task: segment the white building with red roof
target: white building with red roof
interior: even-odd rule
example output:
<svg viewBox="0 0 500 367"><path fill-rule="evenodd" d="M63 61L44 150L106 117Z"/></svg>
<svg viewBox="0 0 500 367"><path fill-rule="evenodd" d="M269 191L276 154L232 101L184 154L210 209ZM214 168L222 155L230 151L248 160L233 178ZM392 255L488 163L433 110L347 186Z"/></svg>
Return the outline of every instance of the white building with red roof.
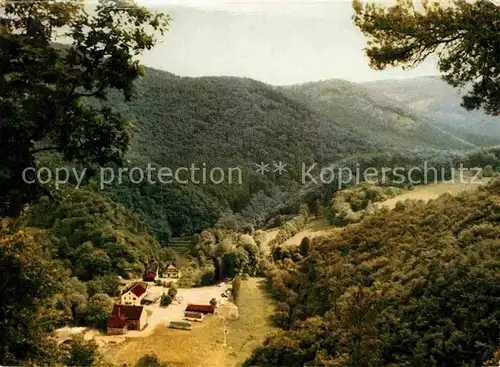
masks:
<svg viewBox="0 0 500 367"><path fill-rule="evenodd" d="M148 285L145 283L136 283L131 286L124 289L121 294L120 299L120 303L123 305L131 305L140 306L142 299L146 296L147 292Z"/></svg>

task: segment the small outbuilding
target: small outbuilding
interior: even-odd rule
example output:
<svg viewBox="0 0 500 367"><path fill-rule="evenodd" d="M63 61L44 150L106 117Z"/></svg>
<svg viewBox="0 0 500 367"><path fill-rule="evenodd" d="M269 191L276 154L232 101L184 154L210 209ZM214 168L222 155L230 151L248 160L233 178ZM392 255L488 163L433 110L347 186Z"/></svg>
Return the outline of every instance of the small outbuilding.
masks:
<svg viewBox="0 0 500 367"><path fill-rule="evenodd" d="M212 305L211 305L190 304L189 303L185 310L185 312L198 312L204 314L213 314L215 311L215 307Z"/></svg>
<svg viewBox="0 0 500 367"><path fill-rule="evenodd" d="M153 282L159 279L157 273L152 271L148 272L143 275L143 281L148 282Z"/></svg>
<svg viewBox="0 0 500 367"><path fill-rule="evenodd" d="M141 302L141 304L147 305L154 304L160 297L160 296L154 293L147 293L144 297Z"/></svg>

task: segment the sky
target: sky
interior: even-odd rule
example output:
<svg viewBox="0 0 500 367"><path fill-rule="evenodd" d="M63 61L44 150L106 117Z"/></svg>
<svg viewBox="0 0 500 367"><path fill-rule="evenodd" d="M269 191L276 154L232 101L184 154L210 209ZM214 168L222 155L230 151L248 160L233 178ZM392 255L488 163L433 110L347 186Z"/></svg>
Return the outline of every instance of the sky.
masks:
<svg viewBox="0 0 500 367"><path fill-rule="evenodd" d="M416 69L407 72L397 68L381 71L371 70L363 50L366 45L366 39L356 28L351 20L352 12L350 1L333 0L329 1L292 0L282 1L276 0L268 1L172 0L140 0L139 2L153 10L165 12L172 16L171 28L161 44L143 55L142 61L148 66L168 71L181 76L231 76L248 77L275 85L283 85L337 78L357 82L433 75L437 74L434 60L430 60Z"/></svg>

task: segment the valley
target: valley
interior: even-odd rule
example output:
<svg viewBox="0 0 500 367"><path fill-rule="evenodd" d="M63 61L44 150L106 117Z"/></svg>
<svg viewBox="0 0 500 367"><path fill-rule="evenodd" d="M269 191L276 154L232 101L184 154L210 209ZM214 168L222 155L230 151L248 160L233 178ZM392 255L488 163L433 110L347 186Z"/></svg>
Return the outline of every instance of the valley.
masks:
<svg viewBox="0 0 500 367"><path fill-rule="evenodd" d="M147 68L145 76L137 81L138 98L127 104L111 93L113 107L132 118L135 134L124 163L126 168L165 167L216 166L241 168L244 179L241 184L152 183L129 176L118 182L103 184L92 176L76 190L71 181L27 207L18 221L5 225L4 242L17 260L44 259L38 266L45 282L53 283L55 309L61 320L55 350L77 355L79 348L91 348L105 365L136 366L149 355L170 366L300 365L312 362L328 365L322 358L332 348L323 332L334 327L348 335L356 334L344 324L353 301L355 287L367 288L372 279L387 288L412 287L399 279L400 272L414 274L397 256L415 257L411 245L416 237L418 247L443 239L450 253L458 253L455 242L466 243L495 236L489 224L495 219L468 218L473 224L461 224L460 218L470 216L461 210L475 200L485 208L475 212L496 216L484 193L496 189L486 185L500 170L500 151L491 141L469 131L458 134L420 115L410 106L380 94L363 85L336 80L285 87L270 86L250 79L222 77L186 78ZM405 174L425 162L440 169L431 180L442 181L456 166L483 167L487 172L480 185L439 183L413 186L389 175L388 182L339 185L340 177L330 182L300 182L301 171L292 162L365 170L400 166ZM170 264L183 273L176 286L166 285L165 277L148 287L147 296L155 295L153 304L139 305L148 325L138 330L108 330L113 309L124 305L121 298L124 284L138 283L151 272L165 271ZM207 315L202 322L192 321L191 330L169 328L171 322L183 322L189 303L207 305L212 301L219 303L214 315ZM43 152L37 158L50 170L67 163L59 156ZM255 162L264 162L272 168L277 161L289 162L286 172L256 171ZM452 222L458 232L444 232L448 227L441 206L457 213ZM426 273L430 256L424 250L419 271ZM428 217L438 217L442 227L430 230ZM238 283L238 297L226 294ZM311 347L309 333L318 341L318 349ZM384 349L395 347L383 336ZM335 319L331 313L334 307L342 307ZM156 95L165 97L151 107ZM228 330L226 347L224 343L224 326ZM424 228L421 236L416 228Z"/></svg>
<svg viewBox="0 0 500 367"><path fill-rule="evenodd" d="M422 1L263 1L185 0L154 4L149 1L8 1L0 3L0 366L55 367L500 367L500 37L500 0L452 0L448 3Z"/></svg>
<svg viewBox="0 0 500 367"><path fill-rule="evenodd" d="M134 211L153 229L162 244L167 244L171 238L183 237L215 225L231 226L236 230L247 225L263 227L275 216L292 211L306 198L301 182L300 165L316 163L320 166L346 161L353 166L357 163L368 166L411 166L430 159L441 165L473 151L498 145L495 135L482 133L482 126L487 116L479 112L468 115L469 127L440 123L444 118L434 107L425 113L416 107L414 90L429 80L422 77L394 83L394 92L389 87L390 81L381 84L356 83L335 79L282 87L269 85L249 78L225 77L181 77L164 71L146 68L144 76L136 82L137 97L125 104L117 93L110 93L110 101L117 110L131 118L135 132L127 158L127 167L144 168L149 162L158 167L181 167L200 166L242 169L243 183L239 185L223 184L149 184L145 181L135 185L128 180L119 185L105 185L104 195ZM450 93L442 101L437 94L431 94L428 103L442 106L441 111L454 111L459 108L460 97ZM279 175L271 171L263 175L256 173L256 163L263 162L272 165L279 161L288 162L286 175ZM441 80L432 80L432 88L447 90ZM320 196L323 187L313 189Z"/></svg>
<svg viewBox="0 0 500 367"><path fill-rule="evenodd" d="M229 301L222 301L214 316L207 316L202 323L194 323L192 331L173 330L167 327L168 320L181 317L186 300L194 301L187 293L198 294L200 302L210 298L209 291L213 289L215 297L226 288L218 286L179 290L178 294L184 302L178 305L172 305L164 311L152 306L145 306L153 312L149 319L162 322L152 323L144 332L117 337L101 336L93 336L99 343L107 361L117 366L126 364L132 366L142 356L153 353L163 361L173 366L217 366L224 367L240 365L252 355L253 351L262 346L266 337L274 335L278 330L271 320L276 311L276 303L271 298L265 278L251 277L242 282L241 294L237 302L238 318L234 317L235 306ZM459 184L443 183L423 185L377 204L378 208L393 210L397 202L416 201L424 202L437 199L444 194L459 196L466 192L474 193L481 187L488 184L489 179L485 178L476 184L467 183ZM306 237L320 242L341 235L344 228L330 225L325 219L312 217L304 229L282 243L280 247L291 252L296 251L302 241ZM263 231L264 236L260 247L263 254L271 251L268 247L280 231L279 227ZM223 346L224 324L227 328L227 346ZM197 353L186 353L186 348L194 348ZM351 231L363 224L355 224L346 231Z"/></svg>

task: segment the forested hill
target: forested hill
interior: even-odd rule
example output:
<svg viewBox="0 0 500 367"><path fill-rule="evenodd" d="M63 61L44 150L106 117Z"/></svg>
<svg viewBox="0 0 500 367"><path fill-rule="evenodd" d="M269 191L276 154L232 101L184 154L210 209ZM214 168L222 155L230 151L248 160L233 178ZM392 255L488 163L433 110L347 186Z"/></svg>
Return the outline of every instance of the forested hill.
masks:
<svg viewBox="0 0 500 367"><path fill-rule="evenodd" d="M213 225L221 218L230 223L249 223L260 227L272 217L283 212L291 213L298 207L302 164L328 165L346 157L392 151L412 155L416 152L437 151L465 151L475 146L445 132L404 105L372 91L362 85L336 80L289 87L275 87L251 79L230 77L179 77L167 72L148 68L143 77L136 81L137 97L126 104L119 95L110 95L112 104L133 122L135 130L134 139L128 155L130 164L143 166L150 162L159 166L173 168L206 164L206 168L218 167L242 167L244 176L242 185L175 185L124 184L109 189L110 197L131 209L151 225L162 242L166 242L170 236L186 235ZM285 162L287 172L280 176L273 173L273 162ZM255 164L262 162L270 165L265 175L257 174ZM481 142L481 138L475 138L474 144Z"/></svg>
<svg viewBox="0 0 500 367"><path fill-rule="evenodd" d="M285 88L274 87L249 79L229 77L206 77L198 78L178 77L163 71L148 69L145 74L137 83L138 98L127 104L115 100L116 106L134 121L138 131L131 151L161 164L167 162L172 165L204 161L213 165L223 163L234 164L272 160L302 161L306 158L321 162L343 155L375 148L412 150L416 149L457 150L471 149L470 145L441 130L401 103L372 91L362 85L343 81L330 81ZM482 140L476 137L473 144L479 144Z"/></svg>
<svg viewBox="0 0 500 367"><path fill-rule="evenodd" d="M338 123L334 118L311 109L306 103L288 98L277 89L251 79L227 77L205 77L199 78L177 77L169 73L147 68L145 75L137 82L138 97L130 103L117 103L117 108L134 121L137 129L131 152L161 164L180 165L203 162L213 166L217 164L237 165L265 161L282 160L299 162L309 159L324 161L343 155L374 148L376 144L353 132L350 127Z"/></svg>
<svg viewBox="0 0 500 367"><path fill-rule="evenodd" d="M498 279L500 240L500 181L495 181L487 187L456 196L444 195L428 203L412 201L399 202L393 211L385 210L368 216L358 224L347 226L344 230L305 242L298 255L292 252L269 268L268 275L274 293L280 302L274 319L286 330L269 339L262 348L258 349L246 365L275 366L490 366L499 364L486 363L496 354L498 362L498 341L500 337L500 289Z"/></svg>
<svg viewBox="0 0 500 367"><path fill-rule="evenodd" d="M453 149L469 149L475 146L484 146L495 145L492 138L479 131L482 121L479 117L480 113L470 113L460 106L460 100L456 95L454 90L440 90L442 97L436 102L443 111L470 118L466 123L457 124L451 119L446 123L442 122L448 116L440 116L436 113L424 113L414 105L412 99L392 98L393 94L384 92L391 90L391 86L395 85L402 95L406 90L404 85L398 81L380 82L375 82L367 84L359 84L341 80L328 80L320 82L314 82L282 88L283 93L306 104L313 110L328 116L337 121L343 126L348 127L366 139L379 144L387 148L410 149L419 149L434 148L442 150ZM412 84L408 84L408 94L413 93ZM434 94L433 86L429 84L430 93Z"/></svg>
<svg viewBox="0 0 500 367"><path fill-rule="evenodd" d="M120 184L107 190L110 197L135 212L151 225L162 242L167 242L170 236L188 235L203 228L212 226L222 217L235 229L239 229L236 223L250 223L261 226L271 217L283 211L293 213L301 199L297 196L302 162L326 164L358 152L372 151L381 148L327 116L312 110L304 103L292 100L271 86L249 79L225 77L183 78L162 71L147 69L145 75L137 81L137 97L126 104L118 94L109 96L115 107L132 121L135 128L134 138L128 157L131 166L144 166L150 162L161 167L175 168L206 165L207 170L216 167L240 167L243 172L243 183L230 185L227 181L217 185L199 184ZM272 172L274 163L280 161L286 164L286 173L279 177ZM256 163L269 164L266 174L256 173Z"/></svg>

